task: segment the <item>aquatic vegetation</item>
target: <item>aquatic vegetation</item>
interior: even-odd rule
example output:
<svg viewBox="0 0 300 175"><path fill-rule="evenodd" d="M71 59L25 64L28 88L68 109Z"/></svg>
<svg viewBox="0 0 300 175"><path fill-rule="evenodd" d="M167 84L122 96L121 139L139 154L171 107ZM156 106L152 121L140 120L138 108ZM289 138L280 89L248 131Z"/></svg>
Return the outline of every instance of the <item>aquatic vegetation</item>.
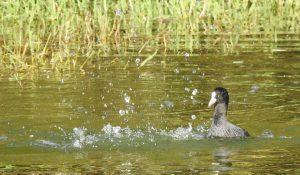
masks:
<svg viewBox="0 0 300 175"><path fill-rule="evenodd" d="M189 51L190 53L216 49L222 52L229 52L241 49L247 49L254 46L267 44L276 48L276 42L287 40L299 41L300 21L300 4L298 0L274 1L265 0L227 1L192 0L180 1L174 0L164 1L154 0L136 1L130 0L110 1L106 0L100 1L74 1L68 0L56 1L50 0L38 1L32 0L24 1L18 0L14 1L2 0L0 4L0 57L1 55L0 66L6 70L19 71L36 69L41 67L55 70L83 68L87 63L100 56L133 54L137 55L142 53L149 54L158 53L162 54L169 53L179 53L183 50ZM141 67L147 62L142 62Z"/></svg>

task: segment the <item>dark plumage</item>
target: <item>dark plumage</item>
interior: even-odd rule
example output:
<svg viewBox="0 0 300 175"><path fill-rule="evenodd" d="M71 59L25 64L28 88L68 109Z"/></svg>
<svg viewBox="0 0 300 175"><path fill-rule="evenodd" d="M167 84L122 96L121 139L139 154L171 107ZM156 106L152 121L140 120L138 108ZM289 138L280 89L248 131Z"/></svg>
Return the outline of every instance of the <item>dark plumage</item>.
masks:
<svg viewBox="0 0 300 175"><path fill-rule="evenodd" d="M211 99L208 105L209 107L213 105L214 105L214 109L213 118L211 126L211 128L209 129L207 137L211 138L216 137L245 137L250 136L248 132L245 130L227 121L226 114L227 116L228 105L229 101L229 97L228 93L226 89L221 87L217 87L212 93Z"/></svg>

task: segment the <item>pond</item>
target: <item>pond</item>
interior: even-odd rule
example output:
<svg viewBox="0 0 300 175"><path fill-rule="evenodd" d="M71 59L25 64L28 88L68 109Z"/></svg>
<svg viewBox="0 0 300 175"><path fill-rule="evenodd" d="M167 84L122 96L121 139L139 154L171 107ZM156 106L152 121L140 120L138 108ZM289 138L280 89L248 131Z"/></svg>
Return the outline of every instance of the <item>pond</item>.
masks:
<svg viewBox="0 0 300 175"><path fill-rule="evenodd" d="M51 71L42 71L33 75L33 77L18 83L5 76L1 76L0 97L0 173L57 173L140 174L221 174L225 173L236 174L296 174L300 172L300 54L296 52L253 52L227 55L214 53L196 55L182 54L183 55L156 56L143 67L139 66L146 56L107 57L99 58L88 68L79 72L65 72L59 75ZM241 139L206 139L205 135L210 126L213 109L207 107L211 92L219 85L228 89L230 97L229 104L228 120L248 130L252 137Z"/></svg>

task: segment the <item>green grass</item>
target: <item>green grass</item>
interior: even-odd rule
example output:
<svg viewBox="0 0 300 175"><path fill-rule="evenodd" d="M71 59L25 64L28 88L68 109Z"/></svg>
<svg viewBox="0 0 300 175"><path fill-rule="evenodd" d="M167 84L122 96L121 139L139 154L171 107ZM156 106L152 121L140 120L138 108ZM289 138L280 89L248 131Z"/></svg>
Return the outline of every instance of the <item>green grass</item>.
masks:
<svg viewBox="0 0 300 175"><path fill-rule="evenodd" d="M27 0L1 0L0 5L0 65L4 70L21 71L41 68L57 70L83 68L87 62L96 56L122 55L133 54L153 54L157 49L160 54L178 53L182 51L197 52L213 49L223 52L230 52L240 49L247 49L258 43L269 42L276 45L282 35L291 34L299 40L300 22L300 0L222 0L218 1L204 0L187 0L183 1L173 0L146 0L142 1L130 0L93 0L89 1L79 0Z"/></svg>

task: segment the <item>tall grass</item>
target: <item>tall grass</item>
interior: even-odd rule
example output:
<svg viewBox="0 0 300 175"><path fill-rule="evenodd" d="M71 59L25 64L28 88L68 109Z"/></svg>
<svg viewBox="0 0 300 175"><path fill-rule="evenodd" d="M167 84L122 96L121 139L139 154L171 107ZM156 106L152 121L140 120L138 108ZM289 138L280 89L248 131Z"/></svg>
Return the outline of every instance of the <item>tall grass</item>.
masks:
<svg viewBox="0 0 300 175"><path fill-rule="evenodd" d="M95 56L117 54L133 54L152 53L158 49L160 53L177 53L182 50L193 52L215 48L225 52L248 46L240 44L248 40L258 42L270 41L275 44L281 34L292 34L299 40L300 22L300 0L222 0L218 1L206 0L146 0L142 1L132 0L102 0L98 1L70 0L26 0L1 0L0 5L0 66L8 70L15 70L20 71L42 67L56 69L71 69L77 67L83 67L87 61Z"/></svg>

